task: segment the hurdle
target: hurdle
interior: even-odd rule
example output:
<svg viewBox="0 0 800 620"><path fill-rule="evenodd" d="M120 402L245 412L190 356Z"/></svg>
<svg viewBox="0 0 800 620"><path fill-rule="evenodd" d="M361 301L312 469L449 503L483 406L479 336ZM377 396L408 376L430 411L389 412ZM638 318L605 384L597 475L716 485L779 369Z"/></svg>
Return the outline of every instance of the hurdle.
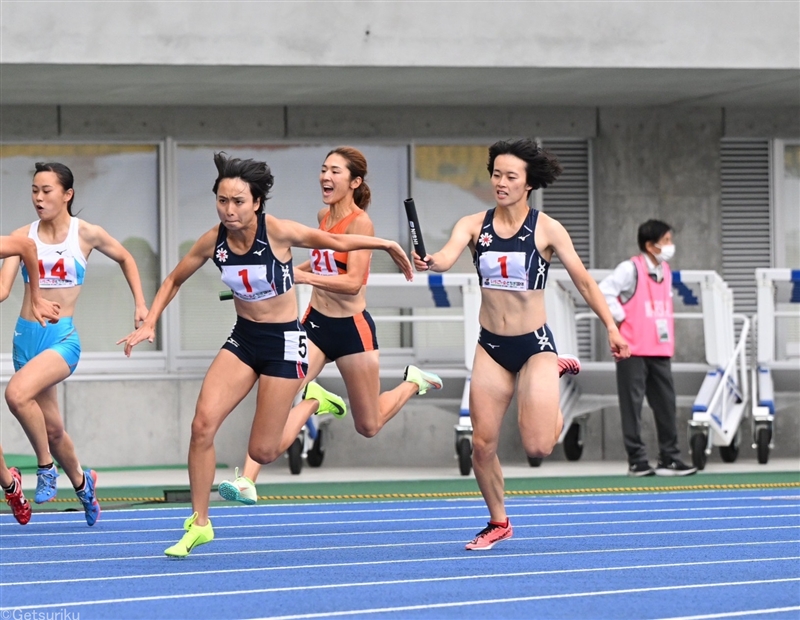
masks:
<svg viewBox="0 0 800 620"><path fill-rule="evenodd" d="M412 331L411 345L397 348L382 348L380 376L384 378L402 378L405 366L409 364L421 365L445 379L464 379L464 384L458 421L455 427L455 451L461 473L466 476L471 472L472 427L469 415L469 383L479 332L480 291L476 274L460 273L427 273L415 273L413 281L407 282L402 274L371 273L366 292L367 306L375 323L402 323L416 325L443 323L460 324L463 328L463 342L454 356L452 351L445 352L426 346L424 339ZM324 433L320 427L316 430L321 439L313 440L309 428L304 428L294 446L294 463L315 453L325 453L321 444ZM300 311L304 312L311 300L312 286L300 284L296 286ZM329 364L320 374L321 379L339 376L334 364ZM383 314L371 312L380 309L395 309L397 313ZM430 310L456 310L446 313L431 313Z"/></svg>
<svg viewBox="0 0 800 620"><path fill-rule="evenodd" d="M718 447L723 462L734 462L738 457L741 438L741 421L746 416L749 403L747 347L751 321L746 315L733 313L734 304L733 291L715 271L675 271L674 282L684 286L694 284L700 287L706 358L707 363L712 367L707 373L692 405L692 416L688 423L689 429L689 445L694 467L703 470L713 447ZM735 325L737 321L742 323L738 339L736 338Z"/></svg>
<svg viewBox="0 0 800 620"><path fill-rule="evenodd" d="M701 311L675 312L674 320L703 320L706 359L702 362L676 362L672 364L678 404L692 406L692 418L689 422L690 444L694 464L702 469L713 446L719 446L724 460L731 462L737 458L740 438L739 426L748 402L746 346L750 325L749 317L733 313L733 292L715 271L699 270L672 271L674 289L686 307L699 306ZM614 361L582 361L582 371L576 376L561 377L561 407L565 422L559 441L568 460L578 460L582 456L584 436L583 428L590 413L617 404ZM581 297L565 269L551 269L546 294L548 322L561 352L577 351L577 322L598 318L594 313L577 311L576 303ZM611 270L593 269L588 271L597 282L611 274ZM734 321L742 321L742 327L738 342L735 336Z"/></svg>
<svg viewBox="0 0 800 620"><path fill-rule="evenodd" d="M775 382L782 389L797 389L800 366L796 358L800 355L800 351L784 351L779 356L776 345L779 341L787 347L786 338L780 338L776 325L778 320L784 318L800 319L800 312L796 309L784 309L791 304L800 303L800 270L773 268L760 268L755 270L757 290L757 312L754 317L756 340L756 358L751 373L751 383L753 396L752 421L753 447L756 451L758 463L764 464L768 463L770 451L774 448L774 437L773 426L776 413L775 402ZM796 359L779 359L792 356Z"/></svg>

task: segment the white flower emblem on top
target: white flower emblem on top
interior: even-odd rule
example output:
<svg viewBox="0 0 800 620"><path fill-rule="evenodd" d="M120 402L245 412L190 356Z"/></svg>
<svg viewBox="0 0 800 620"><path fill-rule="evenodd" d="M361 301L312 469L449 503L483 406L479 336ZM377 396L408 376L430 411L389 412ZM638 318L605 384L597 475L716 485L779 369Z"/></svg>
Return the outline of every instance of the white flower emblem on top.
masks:
<svg viewBox="0 0 800 620"><path fill-rule="evenodd" d="M493 239L492 235L488 233L484 232L479 237L478 241L482 246L486 247L490 245Z"/></svg>
<svg viewBox="0 0 800 620"><path fill-rule="evenodd" d="M218 248L216 251L216 257L219 262L223 263L227 261L228 255L227 251L223 248Z"/></svg>

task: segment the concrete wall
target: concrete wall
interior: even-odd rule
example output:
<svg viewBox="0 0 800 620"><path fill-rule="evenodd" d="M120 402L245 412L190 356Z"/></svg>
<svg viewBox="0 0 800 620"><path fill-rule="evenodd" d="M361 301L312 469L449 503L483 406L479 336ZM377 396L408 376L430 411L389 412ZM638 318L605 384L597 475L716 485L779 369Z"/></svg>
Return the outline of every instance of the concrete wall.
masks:
<svg viewBox="0 0 800 620"><path fill-rule="evenodd" d="M800 9L795 2L676 3L667 1L640 3L610 2L497 4L489 2L293 2L289 3L237 2L98 3L45 1L4 3L0 34L3 62L8 64L109 65L237 66L344 67L399 66L422 67L635 67L799 69L797 42L800 36Z"/></svg>
<svg viewBox="0 0 800 620"><path fill-rule="evenodd" d="M720 269L719 140L727 136L800 138L800 110L795 108L577 107L572 108L466 107L321 108L312 106L245 107L183 106L168 107L54 106L0 106L0 135L6 141L157 140L170 136L181 140L270 142L355 138L389 142L490 140L515 135L593 138L596 267L612 267L635 252L636 226L649 216L665 219L675 227L678 253L673 264L680 269ZM85 463L96 466L185 463L191 421L200 384L199 378L164 377L159 380L94 381L70 380L60 388L67 426ZM357 435L348 420L333 424L327 462L337 465L394 464L453 465L453 429L458 409L457 399L416 399L377 437L369 441ZM610 408L588 418L585 459L624 459L617 410ZM217 439L218 461L238 465L245 448L254 404L251 394L224 424ZM788 395L776 425L776 457L800 454L799 405ZM3 404L0 415L0 440L5 451L31 453L26 438ZM501 455L504 461L525 461L511 409L504 426ZM679 357L699 359L702 338L691 332L679 332ZM683 453L687 454L684 429L689 410L683 408L679 424ZM652 417L645 414L645 432L649 444L654 445ZM558 447L552 458L563 458Z"/></svg>
<svg viewBox="0 0 800 620"><path fill-rule="evenodd" d="M69 381L59 387L60 402L67 428L82 464L93 467L173 465L186 463L194 407L200 387L200 380L156 380L145 383L136 381ZM325 465L335 467L372 466L458 467L454 457L454 425L457 421L460 399L427 397L415 397L375 438L367 439L357 434L350 417L332 421L327 427ZM608 407L590 415L584 425L583 461L626 460L621 434L618 408ZM216 440L216 461L240 467L246 450L255 403L255 393L251 393L223 423ZM800 451L800 395L781 394L778 399L775 426L775 447L770 455L775 458L797 457ZM512 401L502 428L499 455L503 463L526 463L526 456L522 447L516 422L516 402ZM0 434L5 454L33 454L27 439L3 401L0 407ZM644 407L642 436L652 460L657 459L658 449L652 412ZM679 445L683 456L689 461L687 423L691 413L689 407L678 407ZM749 421L742 423L741 460L756 461ZM545 462L566 460L560 444ZM331 389L342 389L339 381L321 381ZM287 467L285 460L281 458L268 467ZM715 449L708 460L719 463L719 453ZM390 387L397 381L386 381L386 388Z"/></svg>

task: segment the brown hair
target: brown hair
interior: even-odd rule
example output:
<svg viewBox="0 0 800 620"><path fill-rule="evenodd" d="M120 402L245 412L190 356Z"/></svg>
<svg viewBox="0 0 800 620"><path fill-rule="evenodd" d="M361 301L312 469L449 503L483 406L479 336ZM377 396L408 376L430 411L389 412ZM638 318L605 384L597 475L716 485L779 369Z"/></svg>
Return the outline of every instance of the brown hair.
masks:
<svg viewBox="0 0 800 620"><path fill-rule="evenodd" d="M326 156L326 158L333 154L338 154L346 160L348 169L351 175L351 179L361 178L363 182L354 190L353 197L354 201L359 208L366 210L370 203L371 199L371 191L365 179L367 172L367 162L365 156L358 149L346 146L342 146L331 150Z"/></svg>

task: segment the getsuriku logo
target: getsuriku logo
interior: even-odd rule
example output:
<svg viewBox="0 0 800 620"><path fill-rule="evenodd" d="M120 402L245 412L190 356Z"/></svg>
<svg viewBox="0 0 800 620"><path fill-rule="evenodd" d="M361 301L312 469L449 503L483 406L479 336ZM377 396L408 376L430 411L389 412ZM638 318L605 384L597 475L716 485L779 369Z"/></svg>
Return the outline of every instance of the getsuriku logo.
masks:
<svg viewBox="0 0 800 620"><path fill-rule="evenodd" d="M218 248L216 251L216 257L219 262L223 263L227 261L228 255L227 251L223 248Z"/></svg>
<svg viewBox="0 0 800 620"><path fill-rule="evenodd" d="M486 247L490 245L493 239L492 235L488 233L484 232L479 237L478 242L484 247Z"/></svg>

